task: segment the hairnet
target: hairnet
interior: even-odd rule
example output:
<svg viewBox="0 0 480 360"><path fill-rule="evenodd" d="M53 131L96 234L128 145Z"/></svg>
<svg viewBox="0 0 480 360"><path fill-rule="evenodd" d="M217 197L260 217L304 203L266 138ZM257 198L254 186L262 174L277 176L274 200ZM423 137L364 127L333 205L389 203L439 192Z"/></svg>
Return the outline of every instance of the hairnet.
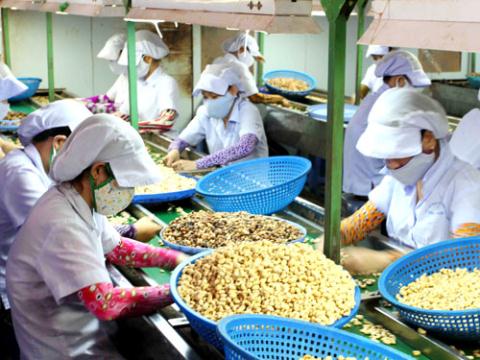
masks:
<svg viewBox="0 0 480 360"><path fill-rule="evenodd" d="M169 53L169 48L163 41L158 34L148 30L140 30L136 32L136 60L135 64L138 65L143 56L149 56L157 60L166 57ZM125 44L125 47L118 61L119 65L128 65L128 57L127 44Z"/></svg>
<svg viewBox="0 0 480 360"><path fill-rule="evenodd" d="M63 182L73 180L87 168L97 162L104 162L109 163L115 178L119 185L125 187L141 186L155 183L161 180L159 169L149 155L139 134L127 123L112 115L101 114L90 117L80 124L68 139L54 160L50 172L50 177L57 182Z"/></svg>
<svg viewBox="0 0 480 360"><path fill-rule="evenodd" d="M261 56L258 45L256 41L252 36L248 35L243 31L235 36L226 40L223 44L223 48L225 52L229 52L232 53L238 51L242 47L246 47L252 56L256 57Z"/></svg>
<svg viewBox="0 0 480 360"><path fill-rule="evenodd" d="M224 64L214 64L208 65L202 73L199 80L196 85L193 92L193 96L198 96L203 91L208 91L220 95L224 95L230 86L235 85L242 92L240 69L228 63Z"/></svg>
<svg viewBox="0 0 480 360"><path fill-rule="evenodd" d="M21 143L25 146L29 145L35 136L47 130L60 127L69 127L72 132L83 120L92 115L92 114L82 103L69 99L54 102L31 113L23 120L17 132Z"/></svg>
<svg viewBox="0 0 480 360"><path fill-rule="evenodd" d="M437 101L413 89L402 89L394 88L388 90L380 96L374 105L369 115L367 128L358 141L357 148L363 155L374 158L389 159L410 157L420 154L422 150L421 130L430 130L437 139L445 138L448 134L448 123L444 109Z"/></svg>
<svg viewBox="0 0 480 360"><path fill-rule="evenodd" d="M118 61L120 54L124 47L126 42L126 35L119 33L120 34L115 34L108 39L104 46L98 54L97 58L114 61Z"/></svg>
<svg viewBox="0 0 480 360"><path fill-rule="evenodd" d="M0 79L0 101L6 100L10 98L21 94L29 88L25 84L21 82L13 76L7 76Z"/></svg>
<svg viewBox="0 0 480 360"><path fill-rule="evenodd" d="M407 51L401 50L397 50L389 53L377 64L375 74L377 77L394 76L402 75L406 76L414 87L425 87L431 85L431 81L425 73L421 64L415 55Z"/></svg>
<svg viewBox="0 0 480 360"><path fill-rule="evenodd" d="M389 49L391 49L387 46L375 45L369 45L366 54L366 58L371 57L369 56L376 55L383 56L389 53Z"/></svg>

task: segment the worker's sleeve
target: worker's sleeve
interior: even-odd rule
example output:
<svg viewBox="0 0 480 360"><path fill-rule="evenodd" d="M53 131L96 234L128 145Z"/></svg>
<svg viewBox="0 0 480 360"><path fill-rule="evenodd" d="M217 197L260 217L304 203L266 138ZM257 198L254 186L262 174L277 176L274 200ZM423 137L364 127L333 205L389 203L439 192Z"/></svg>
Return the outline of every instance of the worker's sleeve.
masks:
<svg viewBox="0 0 480 360"><path fill-rule="evenodd" d="M154 286L148 287L125 288L115 287L110 283L97 283L81 289L78 293L79 298L88 310L100 320L113 320L125 317L134 316L138 316L150 313L173 302L170 292L169 285Z"/></svg>
<svg viewBox="0 0 480 360"><path fill-rule="evenodd" d="M233 161L244 158L254 152L256 146L258 142L257 136L254 134L246 134L241 137L237 143L225 149L218 151L215 153L204 157L196 161L196 165L198 169L202 169L214 166L225 165Z"/></svg>
<svg viewBox="0 0 480 360"><path fill-rule="evenodd" d="M362 240L365 239L368 234L379 226L385 218L384 214L378 210L372 202L369 201L352 215L341 222L341 232L342 244L347 245L353 244Z"/></svg>
<svg viewBox="0 0 480 360"><path fill-rule="evenodd" d="M370 65L365 74L363 80L362 78L361 84L366 86L371 90L373 90L374 84L376 79L375 72L376 66L377 65L374 64Z"/></svg>
<svg viewBox="0 0 480 360"><path fill-rule="evenodd" d="M135 239L137 234L135 226L132 224L128 225L116 225L114 226L115 230L121 235L119 236L132 239Z"/></svg>
<svg viewBox="0 0 480 360"><path fill-rule="evenodd" d="M189 145L187 142L178 137L178 138L173 141L168 148L168 151L177 150L180 152L184 151Z"/></svg>
<svg viewBox="0 0 480 360"><path fill-rule="evenodd" d="M206 135L205 123L208 121L205 108L204 106L200 106L197 111L196 115L189 123L184 130L180 133L179 138L190 145L195 146L205 139Z"/></svg>
<svg viewBox="0 0 480 360"><path fill-rule="evenodd" d="M107 254L107 260L114 264L135 267L158 267L169 270L172 270L176 267L180 260L182 253L177 251L163 248L159 248L130 239L126 238L122 238L119 244L112 251Z"/></svg>
<svg viewBox="0 0 480 360"><path fill-rule="evenodd" d="M169 76L165 76L161 78L161 80L157 96L158 96L158 108L155 115L155 118L159 117L163 111L168 110L174 110L179 114L179 105L178 107L179 99L179 91L178 86L176 80Z"/></svg>
<svg viewBox="0 0 480 360"><path fill-rule="evenodd" d="M110 277L105 266L105 260L103 254L102 244L95 238L92 239L92 235L82 223L77 220L65 218L60 222L52 224L45 235L47 239L36 260L36 267L41 276L50 290L58 305L63 298L79 291L79 290L96 283L111 283Z"/></svg>
<svg viewBox="0 0 480 360"><path fill-rule="evenodd" d="M480 235L480 177L477 172L478 171L472 169L472 171L468 173L463 177L456 177L458 178L455 182L455 189L451 200L449 213L450 221L450 230L454 237L464 237Z"/></svg>
<svg viewBox="0 0 480 360"><path fill-rule="evenodd" d="M121 234L114 228L112 224L109 223L108 219L104 216L94 212L93 217L95 222L100 230L101 228L101 239L103 250L103 252L105 255L109 253L115 248L119 245L120 241Z"/></svg>
<svg viewBox="0 0 480 360"><path fill-rule="evenodd" d="M381 181L369 194L369 201L372 202L375 207L381 212L388 215L393 193L396 189L396 181L393 177L386 175Z"/></svg>
<svg viewBox="0 0 480 360"><path fill-rule="evenodd" d="M3 193L4 204L8 204L7 211L12 224L18 229L22 226L34 205L36 204L39 199L48 189L40 178L32 169L24 168L19 168L14 172L12 171L5 176L5 182L2 186L4 190Z"/></svg>

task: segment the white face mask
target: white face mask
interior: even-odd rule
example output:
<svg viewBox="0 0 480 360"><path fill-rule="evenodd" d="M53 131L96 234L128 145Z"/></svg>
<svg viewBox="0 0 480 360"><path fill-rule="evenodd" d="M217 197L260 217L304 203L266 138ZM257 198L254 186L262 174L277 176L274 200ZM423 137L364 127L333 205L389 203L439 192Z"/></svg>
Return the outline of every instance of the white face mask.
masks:
<svg viewBox="0 0 480 360"><path fill-rule="evenodd" d="M433 164L435 161L435 153L433 152L430 154L426 154L422 152L422 153L418 155L411 158L409 162L400 168L394 170L388 169L387 173L406 186L415 184L423 177Z"/></svg>
<svg viewBox="0 0 480 360"><path fill-rule="evenodd" d="M114 75L126 75L128 71L128 67L119 64L115 61L110 61L109 64L110 69Z"/></svg>
<svg viewBox="0 0 480 360"><path fill-rule="evenodd" d="M98 186L94 185L93 179L90 175L90 182L93 193L94 208L97 213L107 216L116 215L127 207L131 202L135 193L135 188L131 187L121 187L115 182L113 177L111 177L106 181Z"/></svg>
<svg viewBox="0 0 480 360"><path fill-rule="evenodd" d="M240 54L238 58L240 62L241 62L247 66L249 68L254 64L255 60L253 56L251 55L249 51L244 51L244 52Z"/></svg>
<svg viewBox="0 0 480 360"><path fill-rule="evenodd" d="M219 119L224 119L229 113L236 98L228 92L223 96L221 96L215 99L205 99L204 104L206 108L207 114L209 117Z"/></svg>
<svg viewBox="0 0 480 360"><path fill-rule="evenodd" d="M143 58L142 58L137 66L137 75L138 79L144 79L147 75L150 69L150 65L143 60Z"/></svg>
<svg viewBox="0 0 480 360"><path fill-rule="evenodd" d="M5 102L0 102L0 120L6 119L5 118L8 113L9 109L9 104Z"/></svg>

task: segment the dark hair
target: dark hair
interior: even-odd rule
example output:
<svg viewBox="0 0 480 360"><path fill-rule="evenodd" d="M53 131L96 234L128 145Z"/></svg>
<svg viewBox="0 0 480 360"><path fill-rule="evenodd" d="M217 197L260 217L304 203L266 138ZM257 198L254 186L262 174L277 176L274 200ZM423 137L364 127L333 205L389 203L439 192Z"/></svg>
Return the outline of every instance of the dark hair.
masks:
<svg viewBox="0 0 480 360"><path fill-rule="evenodd" d="M49 129L42 132L34 136L32 140L33 143L38 143L42 142L46 140L50 137L55 137L53 136L61 135L70 136L71 132L70 128L68 126L64 126L62 127L58 127Z"/></svg>
<svg viewBox="0 0 480 360"><path fill-rule="evenodd" d="M394 76L389 76L387 75L383 77L383 79L384 83L388 83ZM413 85L411 81L407 75L394 75L397 76L403 76L409 83Z"/></svg>

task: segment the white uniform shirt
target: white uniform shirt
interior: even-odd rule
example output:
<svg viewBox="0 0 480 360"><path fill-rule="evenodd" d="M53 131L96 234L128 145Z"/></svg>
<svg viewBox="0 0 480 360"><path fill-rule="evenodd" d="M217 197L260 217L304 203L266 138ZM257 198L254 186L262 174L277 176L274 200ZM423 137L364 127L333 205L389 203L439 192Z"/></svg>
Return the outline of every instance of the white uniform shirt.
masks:
<svg viewBox="0 0 480 360"><path fill-rule="evenodd" d="M92 212L78 192L69 184L61 184L50 189L38 202L30 214L11 248L7 265L7 291L12 310L12 317L16 335L22 354L22 358L29 359L106 358L110 359L120 357L107 339L97 318L89 312L79 300L77 293L80 289L99 282L110 283L110 278L106 268L104 254L109 253L119 244L120 236L107 221L105 217Z"/></svg>
<svg viewBox="0 0 480 360"><path fill-rule="evenodd" d="M49 188L52 184L51 180L45 172L39 153L32 143L22 150L15 150L9 153L0 163L0 201L0 295L5 307L8 308L5 280L5 272L8 253L18 231L25 221L31 210L38 200Z"/></svg>
<svg viewBox="0 0 480 360"><path fill-rule="evenodd" d="M376 208L387 216L387 230L390 237L409 247L416 249L440 241L452 238L452 233L463 223L480 223L480 173L470 165L453 156L449 147L444 139L441 143L441 152L438 159L425 175L423 181L423 199L417 203L416 186L410 186L406 187L392 177L387 175L378 186L369 195L370 200L375 204Z"/></svg>
<svg viewBox="0 0 480 360"><path fill-rule="evenodd" d="M254 76L253 75L245 64L239 61L233 54L228 53L214 60L213 64L229 64L233 66L237 73L240 77L242 90L242 94L247 97L251 96L255 94L259 93Z"/></svg>
<svg viewBox="0 0 480 360"><path fill-rule="evenodd" d="M248 134L255 134L258 141L255 151L247 157L242 159L244 160L268 156L268 146L261 116L257 108L247 100L241 99L236 101L231 115L226 127L225 127L223 119L210 118L206 112L205 106L201 105L197 111L196 115L178 137L193 146L199 144L205 138L210 154L212 154L237 144L241 136Z"/></svg>
<svg viewBox="0 0 480 360"><path fill-rule="evenodd" d="M147 80L137 80L138 108L139 121L155 120L160 115L162 111L169 109L179 112L179 108L178 104L179 98L179 92L177 83L175 79L167 74L159 66L155 71ZM127 76L121 75L114 84L107 94L114 102L120 112L126 114L130 114L129 101L129 93L128 80Z"/></svg>
<svg viewBox="0 0 480 360"><path fill-rule="evenodd" d="M382 77L377 77L375 74L376 66L375 62L374 64L370 65L367 70L362 80L361 84L366 86L371 90L369 91L374 92L378 90L384 84L383 79Z"/></svg>

